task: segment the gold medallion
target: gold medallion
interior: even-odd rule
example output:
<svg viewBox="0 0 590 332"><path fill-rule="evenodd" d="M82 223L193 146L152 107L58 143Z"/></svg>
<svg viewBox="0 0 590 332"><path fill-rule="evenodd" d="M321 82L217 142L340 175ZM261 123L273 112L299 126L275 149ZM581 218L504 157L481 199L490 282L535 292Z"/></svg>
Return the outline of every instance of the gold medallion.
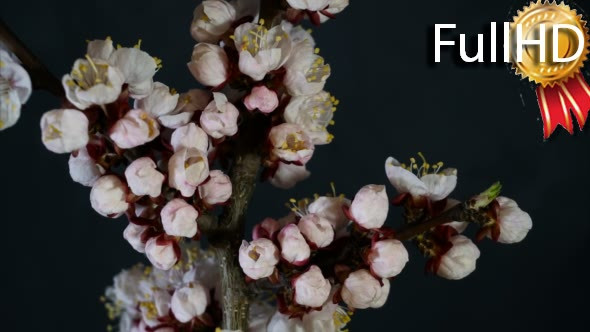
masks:
<svg viewBox="0 0 590 332"><path fill-rule="evenodd" d="M554 2L543 2L539 1L531 3L518 12L510 26L510 59L517 74L544 87L554 85L559 82L565 82L570 78L575 76L583 66L588 54L588 43L589 37L586 22L582 20L582 16L577 14L575 10L562 2L558 4ZM541 24L545 27L544 32L545 46L544 44L545 61L541 62L541 54L539 45L523 45L521 62L517 61L516 41L517 23L522 26L522 40L540 40ZM554 62L553 45L557 43L558 57L565 59L575 55L580 43L584 43L582 54L569 62ZM578 36L574 31L567 29L558 29L557 40L553 40L553 29L556 24L568 24L577 28L583 33L583 40L579 40Z"/></svg>

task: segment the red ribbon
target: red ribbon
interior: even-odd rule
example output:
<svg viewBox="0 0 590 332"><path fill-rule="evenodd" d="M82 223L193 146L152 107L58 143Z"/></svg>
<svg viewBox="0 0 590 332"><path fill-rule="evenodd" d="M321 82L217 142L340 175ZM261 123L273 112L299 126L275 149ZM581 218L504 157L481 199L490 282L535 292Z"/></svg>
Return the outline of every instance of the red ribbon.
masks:
<svg viewBox="0 0 590 332"><path fill-rule="evenodd" d="M552 87L546 87L538 86L536 92L543 122L543 130L545 139L549 138L559 124L571 134L573 134L574 125L570 110L572 110L581 131L582 130L588 117L588 113L590 109L590 87L586 82L581 74L576 74L575 77L571 78L565 83L561 82L557 83Z"/></svg>

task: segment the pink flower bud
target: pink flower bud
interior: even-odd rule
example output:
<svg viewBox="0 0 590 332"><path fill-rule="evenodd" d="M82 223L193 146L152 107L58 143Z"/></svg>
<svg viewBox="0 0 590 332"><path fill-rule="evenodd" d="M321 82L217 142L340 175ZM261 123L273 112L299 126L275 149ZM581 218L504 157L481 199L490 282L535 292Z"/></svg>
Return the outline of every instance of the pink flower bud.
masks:
<svg viewBox="0 0 590 332"><path fill-rule="evenodd" d="M300 266L306 263L310 256L311 250L305 239L298 228L295 224L289 224L281 230L278 236L278 240L281 246L281 256L288 262L295 265Z"/></svg>
<svg viewBox="0 0 590 332"><path fill-rule="evenodd" d="M480 252L476 245L468 238L462 235L457 235L450 239L453 245L451 249L442 256L439 268L436 272L441 277L452 280L459 280L471 274L476 269L476 260L480 257Z"/></svg>
<svg viewBox="0 0 590 332"><path fill-rule="evenodd" d="M251 92L244 100L244 104L249 111L253 111L257 109L261 112L267 114L272 112L279 106L279 101L276 92L267 88L267 87L263 85L254 87Z"/></svg>
<svg viewBox="0 0 590 332"><path fill-rule="evenodd" d="M210 171L210 179L204 183L198 188L200 197L207 205L212 206L216 204L224 203L231 197L232 191L232 184L230 178L221 171L217 170Z"/></svg>
<svg viewBox="0 0 590 332"><path fill-rule="evenodd" d="M190 123L186 125L181 127L180 127L174 131L171 137L171 144L175 151L185 148L194 148L199 150L203 152L207 152L209 147L209 139L205 131L195 124L194 123Z"/></svg>
<svg viewBox="0 0 590 332"><path fill-rule="evenodd" d="M382 227L387 217L389 207L389 203L385 188L383 185L368 185L360 189L351 204L350 209L350 214L354 220L356 222L362 227L366 229L377 229Z"/></svg>
<svg viewBox="0 0 590 332"><path fill-rule="evenodd" d="M325 279L319 267L312 265L309 270L296 278L293 285L295 292L295 302L301 305L316 308L321 307L329 297L331 289L331 285L329 281Z"/></svg>
<svg viewBox="0 0 590 332"><path fill-rule="evenodd" d="M116 218L123 214L127 210L129 205L126 200L127 192L127 188L116 175L108 175L100 178L95 182L91 190L90 196L91 204L95 211L106 217Z"/></svg>
<svg viewBox="0 0 590 332"><path fill-rule="evenodd" d="M272 152L276 157L284 161L298 163L302 165L308 162L312 157L314 150L314 146L307 135L299 125L286 123L273 127L271 130L269 136L270 141L273 147Z"/></svg>
<svg viewBox="0 0 590 332"><path fill-rule="evenodd" d="M274 219L270 218L266 218L260 223L255 226L253 230L253 239L264 238L270 239L272 240L275 234L279 231L281 227L278 221Z"/></svg>
<svg viewBox="0 0 590 332"><path fill-rule="evenodd" d="M229 60L224 50L220 47L216 45L204 43L199 43L194 47L191 59L188 65L190 71L197 81L206 86L217 87L225 82L229 74Z"/></svg>
<svg viewBox="0 0 590 332"><path fill-rule="evenodd" d="M147 257L152 265L157 268L163 270L169 270L175 265L178 260L174 247L173 243L171 241L165 242L158 244L159 237L155 237L149 239L146 243L145 248L145 252Z"/></svg>
<svg viewBox="0 0 590 332"><path fill-rule="evenodd" d="M382 287L377 279L372 276L369 271L362 269L351 273L344 282L341 292L342 299L350 308L365 309L370 307L373 305L379 304L382 294Z"/></svg>
<svg viewBox="0 0 590 332"><path fill-rule="evenodd" d="M242 269L246 275L252 279L256 280L268 277L274 272L275 267L279 260L278 250L271 240L263 238L254 240L250 243L243 241L239 251L239 262Z"/></svg>
<svg viewBox="0 0 590 332"><path fill-rule="evenodd" d="M282 162L278 162L278 167L275 173L271 179L270 178L270 183L274 186L281 189L290 189L294 187L297 183L302 181L306 179L310 176L310 172L306 168L305 166L301 166L294 164L287 164Z"/></svg>
<svg viewBox="0 0 590 332"><path fill-rule="evenodd" d="M125 171L125 176L128 184L131 190L135 195L140 196L148 195L152 197L156 197L160 196L163 182L165 178L163 174L156 170L156 164L150 157L142 157L132 162Z"/></svg>
<svg viewBox="0 0 590 332"><path fill-rule="evenodd" d="M349 206L351 202L347 199L342 197L332 197L324 196L318 198L308 206L308 211L326 219L331 223L336 233L337 233L348 226L349 220L343 211L343 206Z"/></svg>
<svg viewBox="0 0 590 332"><path fill-rule="evenodd" d="M232 136L236 134L238 130L237 119L238 121L239 111L232 103L230 103L225 95L221 93L213 93L214 100L209 103L201 115L200 120L200 124L204 131L212 137L218 139L224 136Z"/></svg>
<svg viewBox="0 0 590 332"><path fill-rule="evenodd" d="M173 199L165 205L161 212L161 216L162 224L166 233L171 236L175 236L191 238L197 234L198 229L196 221L199 215L198 211L192 206L182 199Z"/></svg>
<svg viewBox="0 0 590 332"><path fill-rule="evenodd" d="M396 276L402 271L409 259L408 257L408 253L401 241L393 239L379 241L374 243L368 256L368 260L370 265L371 271L376 275L382 278L390 278Z"/></svg>
<svg viewBox="0 0 590 332"><path fill-rule="evenodd" d="M500 208L498 212L498 224L500 228L500 232L498 242L509 244L520 242L525 238L532 226L532 220L529 214L520 209L514 200L504 197L499 197L496 199L499 204ZM491 236L489 232L487 236Z"/></svg>
<svg viewBox="0 0 590 332"><path fill-rule="evenodd" d="M142 145L151 141L159 135L159 124L145 111L139 109L135 109L130 111L122 118L117 121L113 126L110 132L110 138L115 142L117 146L123 149L130 149Z"/></svg>
<svg viewBox="0 0 590 332"><path fill-rule="evenodd" d="M88 120L84 113L74 109L58 109L44 113L41 119L42 141L47 149L55 153L68 153L82 148L86 146L89 140L88 129Z"/></svg>
<svg viewBox="0 0 590 332"><path fill-rule="evenodd" d="M188 149L182 149L178 151L170 158L168 166L169 176L169 186L178 190L179 190L184 197L189 197L193 196L199 185L209 177L209 162L205 153L199 150L192 148Z"/></svg>
<svg viewBox="0 0 590 332"><path fill-rule="evenodd" d="M145 244L142 242L141 237L143 233L147 228L147 226L142 226L131 223L130 222L123 232L123 236L135 250L141 253L145 253Z"/></svg>
<svg viewBox="0 0 590 332"><path fill-rule="evenodd" d="M186 323L190 321L194 318L204 313L209 303L209 295L207 290L199 283L194 283L189 287L184 287L176 290L172 296L171 305L171 309L176 319L182 323Z"/></svg>
<svg viewBox="0 0 590 332"><path fill-rule="evenodd" d="M298 227L301 232L309 242L314 245L318 248L322 248L326 247L331 244L334 239L334 230L332 226L328 220L319 216L315 214L307 214L301 218L298 224Z"/></svg>
<svg viewBox="0 0 590 332"><path fill-rule="evenodd" d="M103 175L105 171L88 153L87 149L84 147L71 154L68 163L70 175L74 181L88 187L92 186L98 178Z"/></svg>

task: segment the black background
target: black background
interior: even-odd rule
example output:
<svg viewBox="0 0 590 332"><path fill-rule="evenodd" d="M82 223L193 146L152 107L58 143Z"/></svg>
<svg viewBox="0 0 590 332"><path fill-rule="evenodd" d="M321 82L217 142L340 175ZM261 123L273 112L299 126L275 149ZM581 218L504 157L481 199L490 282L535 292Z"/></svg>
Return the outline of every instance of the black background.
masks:
<svg viewBox="0 0 590 332"><path fill-rule="evenodd" d="M433 161L440 160L459 169L459 184L453 196L462 200L499 179L504 183L504 194L517 200L532 217L535 225L524 242L512 246L483 242L476 272L458 283L423 274L424 261L414 248L410 248L411 260L402 274L393 281L390 297L385 308L356 312L351 325L351 330L444 331L473 331L564 330L585 326L588 306L587 255L590 249L589 191L590 181L589 130L570 136L561 128L549 141L542 141L542 128L533 88L516 77L502 64L457 64L450 47L443 51L442 62L434 66L431 39L434 23L457 23L457 29L444 37L473 36L488 29L489 21L505 22L511 12L525 3L519 1L382 1L352 0L349 9L313 33L333 71L326 88L342 101L335 119L333 144L319 148L309 166L314 175L288 193L264 184L258 187L249 212L250 224L268 216L280 217L287 212L283 204L291 197L299 198L329 191L329 181L335 181L337 190L350 196L367 183L388 183L382 166L389 155L405 160L421 150ZM38 122L42 113L60 105L55 98L44 92L36 92L24 109L18 125L0 134L1 159L0 202L2 269L2 331L104 331L108 320L98 298L117 272L145 258L132 250L120 235L127 222L102 218L89 207L88 189L70 181L66 155L53 155L42 146ZM138 1L105 0L89 2L73 1L4 1L0 15L58 77L69 71L74 60L85 53L85 40L110 36L117 42L128 46L143 38L142 49L163 59L164 67L155 78L182 92L197 85L186 68L194 43L188 31L196 0ZM393 226L400 224L400 210L392 209L388 223ZM395 192L388 186L390 197Z"/></svg>

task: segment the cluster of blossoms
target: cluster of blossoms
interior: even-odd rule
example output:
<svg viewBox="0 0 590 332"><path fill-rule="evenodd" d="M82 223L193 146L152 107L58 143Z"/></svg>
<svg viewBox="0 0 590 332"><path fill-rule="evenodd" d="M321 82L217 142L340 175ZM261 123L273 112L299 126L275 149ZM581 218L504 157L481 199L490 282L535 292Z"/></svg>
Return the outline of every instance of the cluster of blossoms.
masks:
<svg viewBox="0 0 590 332"><path fill-rule="evenodd" d="M22 105L27 102L31 94L32 90L31 80L28 74L21 64L18 58L8 50L5 50L0 44L0 131L11 127L17 122L20 117Z"/></svg>
<svg viewBox="0 0 590 332"><path fill-rule="evenodd" d="M229 177L219 170L210 169L218 160L221 165L228 165L227 151L231 151L240 139L239 124L260 116L267 135L263 161L269 181L280 188L287 188L310 175L304 166L311 158L316 145L329 143L333 137L328 131L338 101L323 89L330 72L308 32L285 21L269 30L260 23L250 23L256 11L251 2L241 1L234 3L218 0L205 1L196 8L190 32L197 41L187 68L206 89L193 89L181 94L153 79L162 61L140 49L141 40L133 47L114 46L111 38L89 41L85 56L74 63L71 73L64 75L62 82L68 100L63 107L45 113L41 119L42 139L48 150L57 153L71 153L69 167L72 180L92 188L90 195L91 205L101 215L114 219L126 213L129 223L123 234L135 250L146 254L153 266L166 270L172 268L180 258L179 243L184 239L199 239L198 218L214 210L215 206L226 203L232 195L232 184Z"/></svg>
<svg viewBox="0 0 590 332"><path fill-rule="evenodd" d="M194 247L188 247L182 260L174 268L166 271L143 266L139 264L114 276L114 284L107 288L103 301L111 320L119 319L118 331L146 332L151 331L166 332L199 330L206 327L211 328L219 325L220 317L220 309L218 305L219 294L219 273L218 264L211 254Z"/></svg>
<svg viewBox="0 0 590 332"><path fill-rule="evenodd" d="M254 228L251 242L244 241L239 253L239 262L249 281L277 290L278 317L284 319L297 317L301 319L343 302L349 310L381 307L385 304L390 290L390 280L401 272L410 258L401 240L408 240L385 226L390 204L404 205L405 224L409 225L437 217L449 219L444 223L413 236L418 247L428 259L427 270L444 278L454 280L464 278L475 270L480 253L476 245L466 236L460 235L470 223L479 224L478 241L487 236L501 243L515 243L521 241L532 227L531 217L521 210L513 200L498 196L498 185L462 204L446 197L454 190L457 183L457 171L453 169L442 169L442 163L431 165L424 160L420 166L413 157L409 165L400 164L393 158L388 158L385 166L388 179L399 194L390 201L384 185L368 185L360 189L351 201L343 196L317 196L312 200L292 200L292 213L279 220L267 218ZM304 320L292 319L290 324L301 324ZM331 326L323 331L333 330Z"/></svg>

